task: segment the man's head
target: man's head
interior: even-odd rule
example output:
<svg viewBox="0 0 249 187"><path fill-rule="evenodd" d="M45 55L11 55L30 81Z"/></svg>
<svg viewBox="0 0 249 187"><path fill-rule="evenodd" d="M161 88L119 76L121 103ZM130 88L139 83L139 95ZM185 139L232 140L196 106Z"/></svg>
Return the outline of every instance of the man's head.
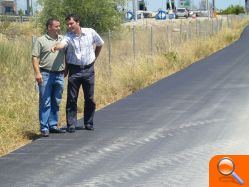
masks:
<svg viewBox="0 0 249 187"><path fill-rule="evenodd" d="M73 32L77 34L80 32L80 16L76 14L70 14L65 18L66 22L66 23L68 30L69 31Z"/></svg>
<svg viewBox="0 0 249 187"><path fill-rule="evenodd" d="M46 28L49 35L54 36L58 36L60 33L60 24L59 20L52 18L51 18L47 20L46 24Z"/></svg>

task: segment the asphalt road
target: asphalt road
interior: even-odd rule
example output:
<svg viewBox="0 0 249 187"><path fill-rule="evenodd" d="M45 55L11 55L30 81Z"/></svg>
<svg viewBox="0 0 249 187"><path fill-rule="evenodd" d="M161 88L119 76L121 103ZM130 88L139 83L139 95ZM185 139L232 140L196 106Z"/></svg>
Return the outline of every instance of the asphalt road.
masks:
<svg viewBox="0 0 249 187"><path fill-rule="evenodd" d="M240 40L228 47L192 65L186 69L160 81L126 98L104 108L96 113L95 121L96 125L94 132L79 130L74 134L67 133L38 139L32 143L0 158L0 186L61 186L111 186L118 187L137 186L195 187L201 187L208 186L208 167L209 161L215 154L249 154L249 148L249 35L249 28L247 28L242 35Z"/></svg>

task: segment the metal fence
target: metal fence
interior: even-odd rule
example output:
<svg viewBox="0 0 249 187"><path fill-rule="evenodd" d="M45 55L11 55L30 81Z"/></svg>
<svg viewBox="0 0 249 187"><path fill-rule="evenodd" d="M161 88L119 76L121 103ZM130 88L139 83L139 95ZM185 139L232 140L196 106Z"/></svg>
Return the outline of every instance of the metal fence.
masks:
<svg viewBox="0 0 249 187"><path fill-rule="evenodd" d="M21 16L7 15L0 15L0 22L5 21L18 22L22 22L20 23L25 22L27 22L31 20L31 19L35 19L35 17L27 16Z"/></svg>
<svg viewBox="0 0 249 187"><path fill-rule="evenodd" d="M110 64L119 61L135 60L141 57L149 56L161 53L170 49L175 48L185 42L193 40L200 42L209 38L215 35L224 29L234 27L238 23L243 20L249 18L245 15L240 15L238 16L232 15L216 18L211 18L178 20L170 21L169 20L163 21L159 20L149 24L146 20L140 21L143 23L138 26L132 25L123 28L122 32L114 32L110 31L102 35L103 39L104 37L105 44L102 50L99 60L102 61L107 62Z"/></svg>

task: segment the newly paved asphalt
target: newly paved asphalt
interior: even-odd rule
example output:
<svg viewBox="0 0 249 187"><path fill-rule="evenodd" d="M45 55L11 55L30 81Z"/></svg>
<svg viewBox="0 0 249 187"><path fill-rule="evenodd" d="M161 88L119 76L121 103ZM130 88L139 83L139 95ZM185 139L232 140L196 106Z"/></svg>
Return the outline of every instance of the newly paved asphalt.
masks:
<svg viewBox="0 0 249 187"><path fill-rule="evenodd" d="M209 57L194 64L186 69L156 83L144 89L97 112L95 118L96 127L94 132L79 130L74 134L65 134L53 135L48 138L41 138L5 156L0 158L0 187L19 186L84 186L112 186L117 187L138 186L201 187L208 186L208 164L211 157L217 154L249 154L249 29L247 28L242 35L239 41Z"/></svg>

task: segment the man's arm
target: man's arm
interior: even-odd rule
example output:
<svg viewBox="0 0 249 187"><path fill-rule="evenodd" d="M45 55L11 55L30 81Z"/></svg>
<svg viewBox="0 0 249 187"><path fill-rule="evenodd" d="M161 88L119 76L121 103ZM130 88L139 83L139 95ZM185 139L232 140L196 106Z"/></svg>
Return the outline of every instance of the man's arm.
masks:
<svg viewBox="0 0 249 187"><path fill-rule="evenodd" d="M59 50L63 49L66 45L66 43L64 42L60 42L56 44L51 48L51 50L53 53L57 50Z"/></svg>
<svg viewBox="0 0 249 187"><path fill-rule="evenodd" d="M95 51L95 61L97 59L99 55L102 48L102 46L96 46Z"/></svg>
<svg viewBox="0 0 249 187"><path fill-rule="evenodd" d="M40 72L39 65L39 58L34 56L32 56L32 62L35 74L35 78L38 84L42 83L42 76Z"/></svg>
<svg viewBox="0 0 249 187"><path fill-rule="evenodd" d="M67 76L69 71L68 68L68 64L66 60L65 61L65 66L64 73L64 77L66 77Z"/></svg>

